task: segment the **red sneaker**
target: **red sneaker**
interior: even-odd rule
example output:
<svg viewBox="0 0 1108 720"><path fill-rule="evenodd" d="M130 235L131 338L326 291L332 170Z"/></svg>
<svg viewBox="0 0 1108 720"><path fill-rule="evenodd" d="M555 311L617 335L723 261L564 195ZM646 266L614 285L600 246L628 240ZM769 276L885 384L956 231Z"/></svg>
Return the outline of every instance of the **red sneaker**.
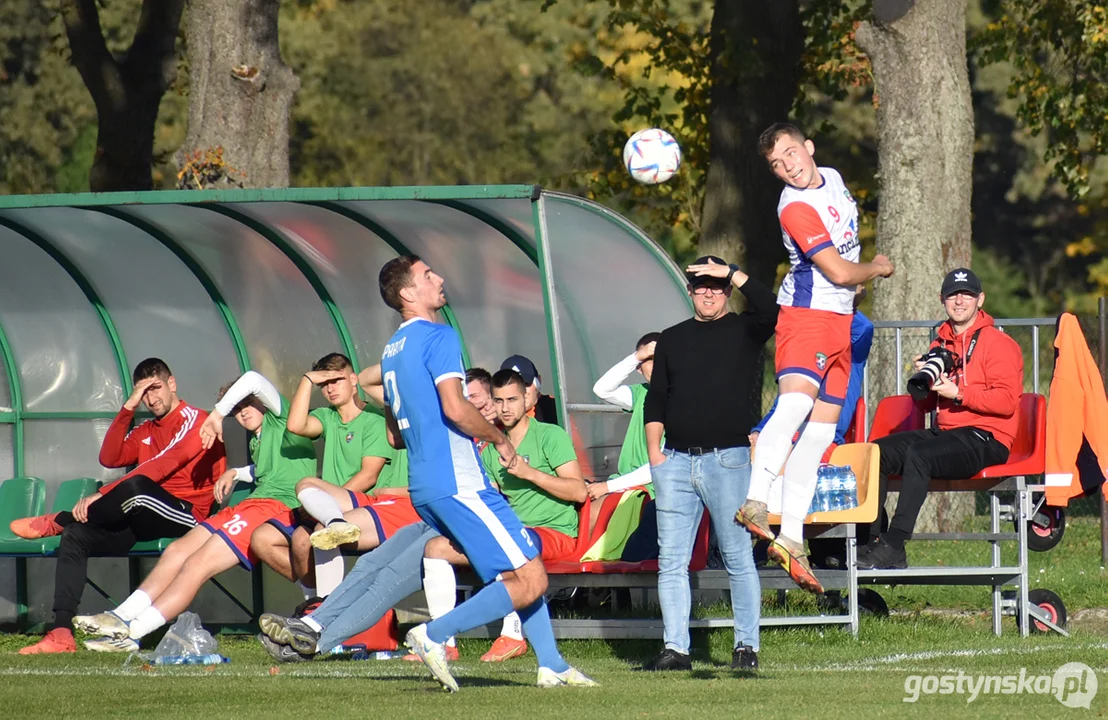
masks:
<svg viewBox="0 0 1108 720"><path fill-rule="evenodd" d="M35 539L60 535L64 528L55 521L58 513L50 514L18 519L11 522L9 527L13 534L24 539Z"/></svg>
<svg viewBox="0 0 1108 720"><path fill-rule="evenodd" d="M456 645L447 645L445 649L446 655L447 662L454 662L459 660L459 651ZM422 659L416 653L409 653L402 657L403 660L411 662L422 662Z"/></svg>
<svg viewBox="0 0 1108 720"><path fill-rule="evenodd" d="M19 650L20 655L70 653L76 653L76 646L73 632L67 628L55 628L47 633L39 642Z"/></svg>
<svg viewBox="0 0 1108 720"><path fill-rule="evenodd" d="M500 662L526 654L528 646L525 640L519 640L502 635L497 638L492 645L489 651L479 659L483 662Z"/></svg>

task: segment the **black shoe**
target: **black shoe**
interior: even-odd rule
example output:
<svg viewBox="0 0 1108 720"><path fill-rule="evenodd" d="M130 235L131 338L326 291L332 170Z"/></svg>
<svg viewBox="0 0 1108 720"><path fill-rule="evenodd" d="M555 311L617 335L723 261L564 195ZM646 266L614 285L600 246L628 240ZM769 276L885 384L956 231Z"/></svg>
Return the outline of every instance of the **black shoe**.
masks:
<svg viewBox="0 0 1108 720"><path fill-rule="evenodd" d="M757 652L750 646L743 644L733 650L731 669L741 671L756 671L758 668L758 659Z"/></svg>
<svg viewBox="0 0 1108 720"><path fill-rule="evenodd" d="M869 551L865 554L859 553L857 565L859 569L865 570L876 569L904 569L908 567L905 550L895 548L883 539L879 539L867 547Z"/></svg>
<svg viewBox="0 0 1108 720"><path fill-rule="evenodd" d="M288 662L301 662L313 660L313 655L306 655L298 652L290 646L278 644L265 635L260 633L257 637L267 652L273 660L283 663Z"/></svg>
<svg viewBox="0 0 1108 720"><path fill-rule="evenodd" d="M299 618L288 618L269 613L263 613L259 619L259 627L262 634L277 644L291 646L296 652L307 655L313 655L318 653L317 644L321 635Z"/></svg>
<svg viewBox="0 0 1108 720"><path fill-rule="evenodd" d="M688 654L684 654L668 648L666 648L656 657L642 667L642 670L649 671L687 671L692 669L691 660Z"/></svg>

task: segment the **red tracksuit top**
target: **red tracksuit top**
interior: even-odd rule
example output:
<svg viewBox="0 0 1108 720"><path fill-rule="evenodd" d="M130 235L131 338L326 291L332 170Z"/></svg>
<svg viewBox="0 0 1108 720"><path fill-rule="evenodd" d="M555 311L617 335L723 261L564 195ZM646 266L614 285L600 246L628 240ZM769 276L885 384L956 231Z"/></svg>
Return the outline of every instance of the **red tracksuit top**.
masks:
<svg viewBox="0 0 1108 720"><path fill-rule="evenodd" d="M939 397L933 393L920 405L926 413L938 407L937 421L940 428L946 430L969 426L977 427L991 432L996 440L1010 450L1019 426L1019 410L1023 386L1023 356L1019 346L1014 340L996 327L993 318L981 309L974 324L960 335L955 336L949 321L941 324L931 348L941 345L962 357L963 364L955 379L963 395L963 403L959 406L952 400ZM964 362L973 336L980 330L978 341L969 362Z"/></svg>
<svg viewBox="0 0 1108 720"><path fill-rule="evenodd" d="M128 432L134 417L134 411L123 407L112 422L105 436L99 455L99 462L110 469L138 464L136 468L123 477L101 488L101 494L108 492L121 481L137 475L145 476L178 498L192 504L192 513L198 522L208 518L214 500L213 485L225 468L225 455L223 445L217 441L208 451L203 450L198 432L208 413L180 401L176 407L162 418L147 420Z"/></svg>

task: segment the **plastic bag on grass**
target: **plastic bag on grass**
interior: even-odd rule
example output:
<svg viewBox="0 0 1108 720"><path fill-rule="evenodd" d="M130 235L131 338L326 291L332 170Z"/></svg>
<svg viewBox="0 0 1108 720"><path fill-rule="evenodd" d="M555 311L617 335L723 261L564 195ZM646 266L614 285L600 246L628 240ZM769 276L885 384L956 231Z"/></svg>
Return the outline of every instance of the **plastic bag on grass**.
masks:
<svg viewBox="0 0 1108 720"><path fill-rule="evenodd" d="M218 643L209 632L202 627L199 616L191 612L183 612L170 628L155 649L152 658L156 662L159 658L201 656L215 654L218 648Z"/></svg>

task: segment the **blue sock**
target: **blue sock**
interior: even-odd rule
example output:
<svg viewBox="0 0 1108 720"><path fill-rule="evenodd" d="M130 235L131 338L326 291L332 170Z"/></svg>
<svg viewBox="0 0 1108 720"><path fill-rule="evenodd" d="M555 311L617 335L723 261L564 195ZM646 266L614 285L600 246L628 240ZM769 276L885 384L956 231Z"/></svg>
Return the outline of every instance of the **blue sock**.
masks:
<svg viewBox="0 0 1108 720"><path fill-rule="evenodd" d="M433 642L443 643L450 637L480 626L500 620L514 609L511 598L504 584L498 581L487 586L468 600L445 615L427 624L427 635Z"/></svg>
<svg viewBox="0 0 1108 720"><path fill-rule="evenodd" d="M539 666L548 668L558 673L566 671L570 667L559 653L553 631L545 598L541 597L530 606L518 611L526 638L530 641L537 657Z"/></svg>

